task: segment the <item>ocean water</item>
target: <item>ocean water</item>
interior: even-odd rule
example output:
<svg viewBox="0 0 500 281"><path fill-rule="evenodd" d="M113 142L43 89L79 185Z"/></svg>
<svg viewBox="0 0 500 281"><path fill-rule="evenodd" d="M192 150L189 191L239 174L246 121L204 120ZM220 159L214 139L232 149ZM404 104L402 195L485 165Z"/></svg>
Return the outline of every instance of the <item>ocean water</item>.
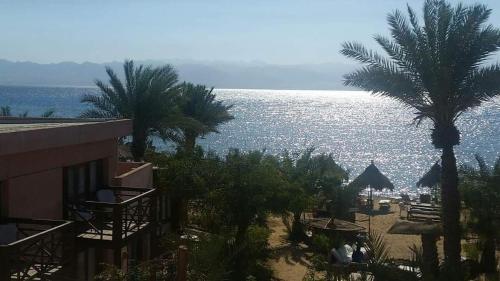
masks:
<svg viewBox="0 0 500 281"><path fill-rule="evenodd" d="M370 95L369 93L357 91L308 91L274 90L216 89L218 98L235 106L230 110L236 119L220 127L220 134L211 134L198 141L203 147L222 153L227 152L229 148L239 148L243 150L265 149L269 153L279 153L286 149L291 152L301 152L307 147L315 147L317 152L331 153L340 164L350 171L351 178L357 176L373 160L382 172L387 175L396 186L395 194L402 192L417 193L422 191L415 189L415 182L440 158L440 151L433 148L430 139L430 122L424 122L418 127L411 123L414 117L413 111L390 99ZM500 154L500 98L462 115L457 125L462 133L460 146L456 148L458 163L474 164L474 154L479 153L491 164ZM32 115L38 115L50 108L55 110L57 116L66 117L77 116L87 107L79 102L84 93L96 93L96 88L66 88L12 87L0 86L0 106L9 105L14 113L28 112ZM156 146L166 149L168 146L156 140Z"/></svg>

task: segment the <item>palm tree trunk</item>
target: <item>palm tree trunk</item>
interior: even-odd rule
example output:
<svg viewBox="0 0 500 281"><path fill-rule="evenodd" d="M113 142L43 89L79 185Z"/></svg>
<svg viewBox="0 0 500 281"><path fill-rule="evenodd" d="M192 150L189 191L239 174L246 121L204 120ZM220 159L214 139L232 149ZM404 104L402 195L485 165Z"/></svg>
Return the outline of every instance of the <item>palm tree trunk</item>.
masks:
<svg viewBox="0 0 500 281"><path fill-rule="evenodd" d="M290 239L293 241L300 241L303 237L303 232L304 230L302 225L300 221L301 212L297 212L293 214L292 229L291 228Z"/></svg>
<svg viewBox="0 0 500 281"><path fill-rule="evenodd" d="M491 237L488 237L485 242L484 245L481 257L481 270L486 273L492 273L496 272L496 268L497 266L495 253L496 247L495 239Z"/></svg>
<svg viewBox="0 0 500 281"><path fill-rule="evenodd" d="M147 136L146 129L134 128L132 135L132 141L131 152L135 161L138 162L142 161L143 158L145 153L146 147Z"/></svg>
<svg viewBox="0 0 500 281"><path fill-rule="evenodd" d="M194 150L196 143L196 135L191 133L185 133L184 148L186 152L190 152L194 151Z"/></svg>
<svg viewBox="0 0 500 281"><path fill-rule="evenodd" d="M442 206L442 217L444 240L445 272L449 280L461 280L462 276L461 271L461 239L460 216L460 197L458 189L458 174L456 164L456 160L452 144L445 144L443 148L441 160L442 162L441 188Z"/></svg>
<svg viewBox="0 0 500 281"><path fill-rule="evenodd" d="M422 246L423 264L423 268L422 272L425 280L435 280L438 275L439 271L439 264L437 247L436 243L437 237L433 234L421 234Z"/></svg>

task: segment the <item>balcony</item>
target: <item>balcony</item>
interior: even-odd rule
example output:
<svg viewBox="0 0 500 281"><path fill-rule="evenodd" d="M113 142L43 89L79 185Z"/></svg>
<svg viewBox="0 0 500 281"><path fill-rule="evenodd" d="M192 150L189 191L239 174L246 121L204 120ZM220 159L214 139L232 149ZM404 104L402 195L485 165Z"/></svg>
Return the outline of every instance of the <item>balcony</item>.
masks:
<svg viewBox="0 0 500 281"><path fill-rule="evenodd" d="M71 263L74 246L73 227L73 222L26 219L18 219L9 218L0 220L0 280L56 280L65 276L70 276L69 264Z"/></svg>
<svg viewBox="0 0 500 281"><path fill-rule="evenodd" d="M139 187L152 187L153 174L152 169L152 163L134 162L117 162L117 176L113 178L113 186Z"/></svg>
<svg viewBox="0 0 500 281"><path fill-rule="evenodd" d="M70 218L76 222L77 226L77 237L86 241L112 242L116 245L125 241L140 232L152 227L156 220L155 215L157 201L156 196L157 191L153 189L142 188L114 187L107 189L102 189L97 191L96 195L97 201L82 201L68 208Z"/></svg>

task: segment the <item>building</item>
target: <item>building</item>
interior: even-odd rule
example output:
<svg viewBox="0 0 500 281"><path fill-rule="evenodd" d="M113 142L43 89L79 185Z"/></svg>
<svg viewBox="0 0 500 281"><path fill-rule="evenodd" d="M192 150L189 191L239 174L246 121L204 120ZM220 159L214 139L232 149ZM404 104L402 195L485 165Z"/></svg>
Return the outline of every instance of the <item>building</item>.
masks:
<svg viewBox="0 0 500 281"><path fill-rule="evenodd" d="M165 218L166 209L162 201L158 199L158 191L152 187L152 165L148 163L120 162L117 155L119 139L132 133L132 124L131 120L109 120L42 118L16 118L2 117L0 121L0 280L26 280L31 277L37 280L53 280L70 277L77 280L92 280L100 263L113 264L125 270L132 261L151 258L152 252L151 243L156 239L159 217Z"/></svg>

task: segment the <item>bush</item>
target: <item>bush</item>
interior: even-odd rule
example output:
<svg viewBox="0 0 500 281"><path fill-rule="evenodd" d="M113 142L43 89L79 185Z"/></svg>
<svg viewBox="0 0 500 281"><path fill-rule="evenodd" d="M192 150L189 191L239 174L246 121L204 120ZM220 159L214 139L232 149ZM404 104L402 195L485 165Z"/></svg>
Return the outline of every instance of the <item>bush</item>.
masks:
<svg viewBox="0 0 500 281"><path fill-rule="evenodd" d="M332 240L327 236L323 234L316 234L318 235L313 235L312 242L312 246L315 251L322 254L327 255L328 255L334 244Z"/></svg>

